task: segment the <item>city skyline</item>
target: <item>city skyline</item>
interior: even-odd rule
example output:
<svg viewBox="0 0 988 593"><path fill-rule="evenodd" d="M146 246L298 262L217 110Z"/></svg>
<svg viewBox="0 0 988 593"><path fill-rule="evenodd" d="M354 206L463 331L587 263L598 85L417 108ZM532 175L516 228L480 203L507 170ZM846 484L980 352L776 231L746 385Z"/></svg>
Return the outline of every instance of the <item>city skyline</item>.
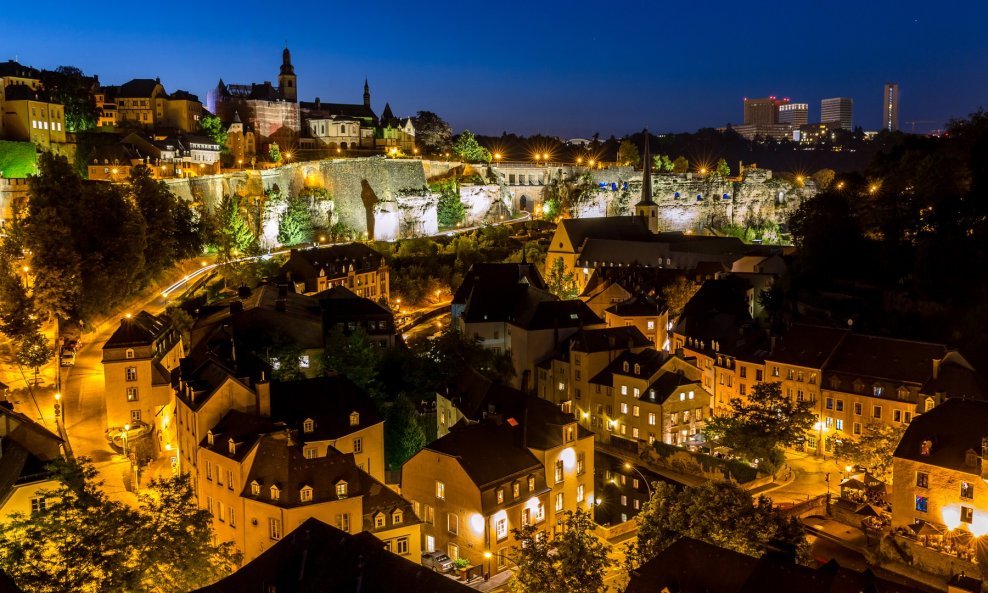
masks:
<svg viewBox="0 0 988 593"><path fill-rule="evenodd" d="M658 132L688 131L740 122L742 97L785 96L810 104L810 121L819 120L819 99L850 96L855 102L855 122L867 130L881 127L880 93L885 82L897 80L903 91L901 126L908 131L910 121L943 121L975 111L988 90L988 77L976 66L988 46L976 33L973 20L952 21L948 15L929 13L916 2L900 3L892 14L882 6L839 5L855 17L828 25L829 34L810 37L774 19L746 18L744 46L730 48L716 33L739 25L724 2L700 23L687 7L662 9L635 2L617 8L597 29L587 30L589 4L531 6L512 1L485 17L440 4L423 11L419 5L385 2L380 11L391 15L366 34L370 40L379 32L382 42L360 43L361 37L337 37L303 29L271 32L266 19L248 19L236 28L217 27L209 37L168 15L136 13L135 21L154 20L154 28L126 30L70 8L43 25L51 40L41 48L34 42L42 27L27 9L10 8L3 57L42 69L74 64L108 84L159 76L168 90L185 89L204 97L222 76L227 83L276 79L280 52L286 41L295 58L301 100L359 102L365 75L369 78L376 111L388 100L397 114L411 115L420 110L435 111L458 130L471 129L483 134L542 133L567 137L634 133L645 125ZM141 60L115 61L107 48L154 48L168 44L169 51L135 51ZM683 24L657 32L654 22ZM407 35L387 35L388 22ZM434 30L436 11L443 11L442 27ZM300 14L314 8L304 1L296 6ZM85 42L93 38L103 39L98 46Z"/></svg>

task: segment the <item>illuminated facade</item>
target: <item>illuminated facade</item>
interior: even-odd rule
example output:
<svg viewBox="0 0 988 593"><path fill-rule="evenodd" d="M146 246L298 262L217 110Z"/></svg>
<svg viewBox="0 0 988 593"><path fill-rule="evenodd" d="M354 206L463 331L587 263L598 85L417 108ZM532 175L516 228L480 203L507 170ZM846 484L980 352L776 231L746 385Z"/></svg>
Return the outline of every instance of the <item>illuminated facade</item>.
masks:
<svg viewBox="0 0 988 593"><path fill-rule="evenodd" d="M806 125L808 122L808 103L786 103L779 106L778 123L789 124L796 126Z"/></svg>
<svg viewBox="0 0 988 593"><path fill-rule="evenodd" d="M889 82L884 85L883 98L883 128L890 132L899 131L899 109L900 95L898 83Z"/></svg>
<svg viewBox="0 0 988 593"><path fill-rule="evenodd" d="M821 123L826 124L835 124L840 128L846 130L853 130L853 102L852 98L840 97L838 98L830 98L821 100ZM809 122L803 122L804 125Z"/></svg>

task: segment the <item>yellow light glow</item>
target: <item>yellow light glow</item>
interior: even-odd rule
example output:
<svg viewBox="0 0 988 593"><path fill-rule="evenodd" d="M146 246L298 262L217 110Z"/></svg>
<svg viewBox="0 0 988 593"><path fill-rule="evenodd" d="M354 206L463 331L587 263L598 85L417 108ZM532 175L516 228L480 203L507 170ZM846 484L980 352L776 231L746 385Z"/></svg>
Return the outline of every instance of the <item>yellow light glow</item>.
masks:
<svg viewBox="0 0 988 593"><path fill-rule="evenodd" d="M482 515L476 513L470 516L470 525L474 532L479 534L483 533L485 521Z"/></svg>
<svg viewBox="0 0 988 593"><path fill-rule="evenodd" d="M535 511L539 508L540 504L540 500L536 497L531 497L526 503L525 507L530 510Z"/></svg>
<svg viewBox="0 0 988 593"><path fill-rule="evenodd" d="M54 395L55 402L56 401L60 401L61 397L61 393L60 392L56 392Z"/></svg>
<svg viewBox="0 0 988 593"><path fill-rule="evenodd" d="M125 316L126 319L130 319L132 318L132 314L130 313L126 313Z"/></svg>
<svg viewBox="0 0 988 593"><path fill-rule="evenodd" d="M951 530L957 529L961 525L960 516L960 510L956 507L944 507L941 512L943 523Z"/></svg>
<svg viewBox="0 0 988 593"><path fill-rule="evenodd" d="M845 471L849 473L853 470L853 467L851 465L847 465L846 467L845 465Z"/></svg>
<svg viewBox="0 0 988 593"><path fill-rule="evenodd" d="M496 153L495 152L494 157L496 160L500 160L502 157L501 153Z"/></svg>
<svg viewBox="0 0 988 593"><path fill-rule="evenodd" d="M575 466L576 458L576 454L572 447L569 447L561 452L560 458L563 462L565 467L569 469Z"/></svg>
<svg viewBox="0 0 988 593"><path fill-rule="evenodd" d="M489 560L492 557L492 553L489 551L485 551L483 554L484 558Z"/></svg>

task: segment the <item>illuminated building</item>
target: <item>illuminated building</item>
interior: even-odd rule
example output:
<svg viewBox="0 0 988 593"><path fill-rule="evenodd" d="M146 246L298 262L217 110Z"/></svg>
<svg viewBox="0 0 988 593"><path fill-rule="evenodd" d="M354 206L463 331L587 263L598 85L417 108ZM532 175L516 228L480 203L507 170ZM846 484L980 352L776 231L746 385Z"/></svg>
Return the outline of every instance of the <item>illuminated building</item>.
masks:
<svg viewBox="0 0 988 593"><path fill-rule="evenodd" d="M778 123L785 124L790 124L794 126L804 125L808 123L808 103L784 103L779 106Z"/></svg>
<svg viewBox="0 0 988 593"><path fill-rule="evenodd" d="M899 111L900 93L898 83L889 82L884 85L883 98L883 128L891 132L899 131Z"/></svg>
<svg viewBox="0 0 988 593"><path fill-rule="evenodd" d="M842 129L849 130L853 130L853 100L850 98L829 98L821 100L821 123L826 124L836 124Z"/></svg>
<svg viewBox="0 0 988 593"><path fill-rule="evenodd" d="M771 95L770 97L753 99L744 98L744 125L771 125L780 123L779 114L781 106L789 104L789 98L779 99Z"/></svg>

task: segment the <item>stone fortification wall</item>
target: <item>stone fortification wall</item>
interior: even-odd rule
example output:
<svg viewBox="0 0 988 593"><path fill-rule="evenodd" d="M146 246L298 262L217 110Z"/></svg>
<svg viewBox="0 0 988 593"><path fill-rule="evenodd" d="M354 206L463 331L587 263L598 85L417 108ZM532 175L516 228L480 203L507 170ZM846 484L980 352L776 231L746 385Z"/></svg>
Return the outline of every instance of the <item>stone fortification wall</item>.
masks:
<svg viewBox="0 0 988 593"><path fill-rule="evenodd" d="M325 189L332 198L332 204L313 204L320 216L331 216L372 239L389 240L404 236L435 233L437 228L435 204L438 198L428 190L423 163L417 160L389 160L379 157L367 158L338 159L293 163L265 170L242 171L193 178L165 180L171 191L188 200L204 203L209 209L217 207L225 195L237 195L248 198L260 198L276 188L283 196L297 196L309 189ZM262 238L270 235L271 216L278 216L274 208L266 213Z"/></svg>
<svg viewBox="0 0 988 593"><path fill-rule="evenodd" d="M464 221L465 226L477 225L496 220L502 215L506 216L511 213L511 202L509 197L500 185L462 185L460 189L460 199L465 204L466 210Z"/></svg>

